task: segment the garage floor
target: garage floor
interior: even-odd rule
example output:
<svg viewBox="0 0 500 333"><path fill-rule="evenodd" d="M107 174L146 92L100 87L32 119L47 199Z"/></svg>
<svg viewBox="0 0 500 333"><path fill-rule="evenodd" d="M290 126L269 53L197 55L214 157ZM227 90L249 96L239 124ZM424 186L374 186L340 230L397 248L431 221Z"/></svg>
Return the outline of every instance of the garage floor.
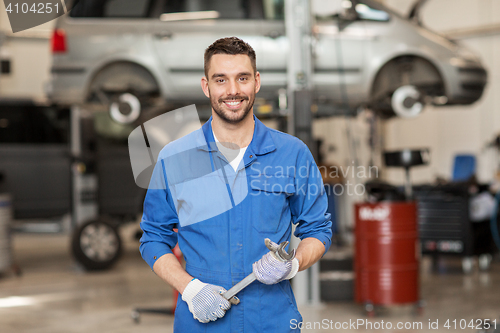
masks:
<svg viewBox="0 0 500 333"><path fill-rule="evenodd" d="M156 277L142 260L138 251L138 243L133 240L135 225L121 229L125 242L124 256L111 271L89 273L81 271L73 262L69 254L69 237L60 235L35 235L19 234L14 236L14 254L16 261L22 268L23 274L19 278L7 271L0 279L0 333L37 333L108 332L125 333L130 332L165 333L172 332L173 317L169 316L153 315L142 315L140 324L135 324L130 317L132 308L139 306L153 307L169 306L172 302L171 289ZM320 306L300 308L304 318L304 332L346 331L383 332L426 332L430 321L438 321L438 328L432 332L477 332L472 328L459 329L460 319L465 319L468 325L471 319L496 319L500 328L500 262L495 259L489 272L478 272L477 267L471 275L463 275L459 260L447 258L439 262L439 270L431 272L429 259L422 260L421 293L427 304L422 316L413 315L411 306L403 306L377 309L377 316L370 319L364 314L362 306L350 302L324 304ZM365 326L347 329L335 329L335 324L340 325L358 320L371 321L373 329ZM398 323L415 327L411 329L395 329ZM393 329L380 329L389 323L393 324ZM443 327L448 319L452 329ZM457 330L452 328L456 318ZM317 329L306 329L315 325Z"/></svg>

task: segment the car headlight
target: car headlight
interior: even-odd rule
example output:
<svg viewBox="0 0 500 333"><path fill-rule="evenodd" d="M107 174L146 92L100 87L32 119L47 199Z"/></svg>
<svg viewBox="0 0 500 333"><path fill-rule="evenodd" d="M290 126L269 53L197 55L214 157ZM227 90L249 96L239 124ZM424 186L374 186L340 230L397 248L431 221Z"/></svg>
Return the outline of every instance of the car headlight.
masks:
<svg viewBox="0 0 500 333"><path fill-rule="evenodd" d="M472 65L472 64L476 65L481 63L479 56L468 48L461 46L459 46L456 51L456 56L450 59L450 63L455 66L465 66Z"/></svg>

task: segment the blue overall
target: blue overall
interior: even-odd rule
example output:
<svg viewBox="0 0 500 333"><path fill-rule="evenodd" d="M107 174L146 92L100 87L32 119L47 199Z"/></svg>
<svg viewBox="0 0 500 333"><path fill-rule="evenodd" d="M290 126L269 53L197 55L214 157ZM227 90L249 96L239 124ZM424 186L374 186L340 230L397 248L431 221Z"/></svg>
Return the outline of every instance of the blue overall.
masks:
<svg viewBox="0 0 500 333"><path fill-rule="evenodd" d="M142 256L152 269L156 260L170 251L178 242L186 262L186 271L200 281L229 289L252 272L252 264L269 251L264 244L264 239L268 238L277 243L290 240L293 222L296 226L294 234L301 239L313 237L321 241L327 252L331 243L331 223L321 175L307 146L297 138L266 127L256 117L253 138L236 173L216 147L211 126L211 119L199 129L165 146L160 153L145 200L141 227L144 232L140 247ZM205 324L198 322L189 311L188 306L179 296L175 313L174 332L181 333L210 332L224 333L249 332L298 332L296 323L302 322L289 281L285 280L275 285L264 285L256 280L237 295L241 301L239 305L233 305L221 319Z"/></svg>

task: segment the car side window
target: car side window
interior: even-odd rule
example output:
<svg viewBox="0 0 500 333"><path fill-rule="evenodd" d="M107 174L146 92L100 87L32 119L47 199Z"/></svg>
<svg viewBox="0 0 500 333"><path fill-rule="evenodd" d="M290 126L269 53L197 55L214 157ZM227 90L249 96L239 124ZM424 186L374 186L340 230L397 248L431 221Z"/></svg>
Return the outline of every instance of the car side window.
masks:
<svg viewBox="0 0 500 333"><path fill-rule="evenodd" d="M284 0L263 0L263 4L264 18L267 20L284 20Z"/></svg>
<svg viewBox="0 0 500 333"><path fill-rule="evenodd" d="M190 18L188 13L199 12L201 16L196 16L197 18L202 17L203 11L209 15L217 14L214 16L208 16L205 18L232 19L263 19L264 15L262 3L262 0L166 0L165 3L163 13L164 13L163 18L168 19L168 14L186 13L186 19Z"/></svg>
<svg viewBox="0 0 500 333"><path fill-rule="evenodd" d="M145 18L149 16L150 9L152 5L153 0L87 0L85 1L79 1L73 8L70 13L70 17L81 18Z"/></svg>
<svg viewBox="0 0 500 333"><path fill-rule="evenodd" d="M149 4L152 1L148 0L144 0L140 1L136 0L109 0L105 1L105 5L104 12L106 17L146 17Z"/></svg>

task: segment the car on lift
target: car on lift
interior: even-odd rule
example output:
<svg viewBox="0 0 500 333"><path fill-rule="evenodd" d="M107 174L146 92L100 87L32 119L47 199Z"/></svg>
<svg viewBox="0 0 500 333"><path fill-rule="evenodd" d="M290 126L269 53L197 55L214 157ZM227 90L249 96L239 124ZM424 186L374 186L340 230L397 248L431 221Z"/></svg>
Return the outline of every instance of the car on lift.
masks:
<svg viewBox="0 0 500 333"><path fill-rule="evenodd" d="M262 86L259 96L267 101L277 101L287 82L286 73L287 56L289 48L285 30L284 13L284 0L217 0L211 1L189 0L87 0L76 3L68 15L63 15L57 20L52 40L53 62L47 92L53 102L63 105L83 104L104 106L110 111L111 117L120 123L133 122L148 108L167 103L207 103L200 87L200 79L203 75L203 50L219 37L236 35L251 44L257 53L257 67L262 76ZM473 103L481 97L487 80L487 73L478 56L463 45L431 31L418 23L418 4L407 18L372 0L314 0L312 4L313 21L312 36L314 99L319 105L344 106L354 115L358 106L366 106L385 116L413 116L421 112L425 104L448 105Z"/></svg>

